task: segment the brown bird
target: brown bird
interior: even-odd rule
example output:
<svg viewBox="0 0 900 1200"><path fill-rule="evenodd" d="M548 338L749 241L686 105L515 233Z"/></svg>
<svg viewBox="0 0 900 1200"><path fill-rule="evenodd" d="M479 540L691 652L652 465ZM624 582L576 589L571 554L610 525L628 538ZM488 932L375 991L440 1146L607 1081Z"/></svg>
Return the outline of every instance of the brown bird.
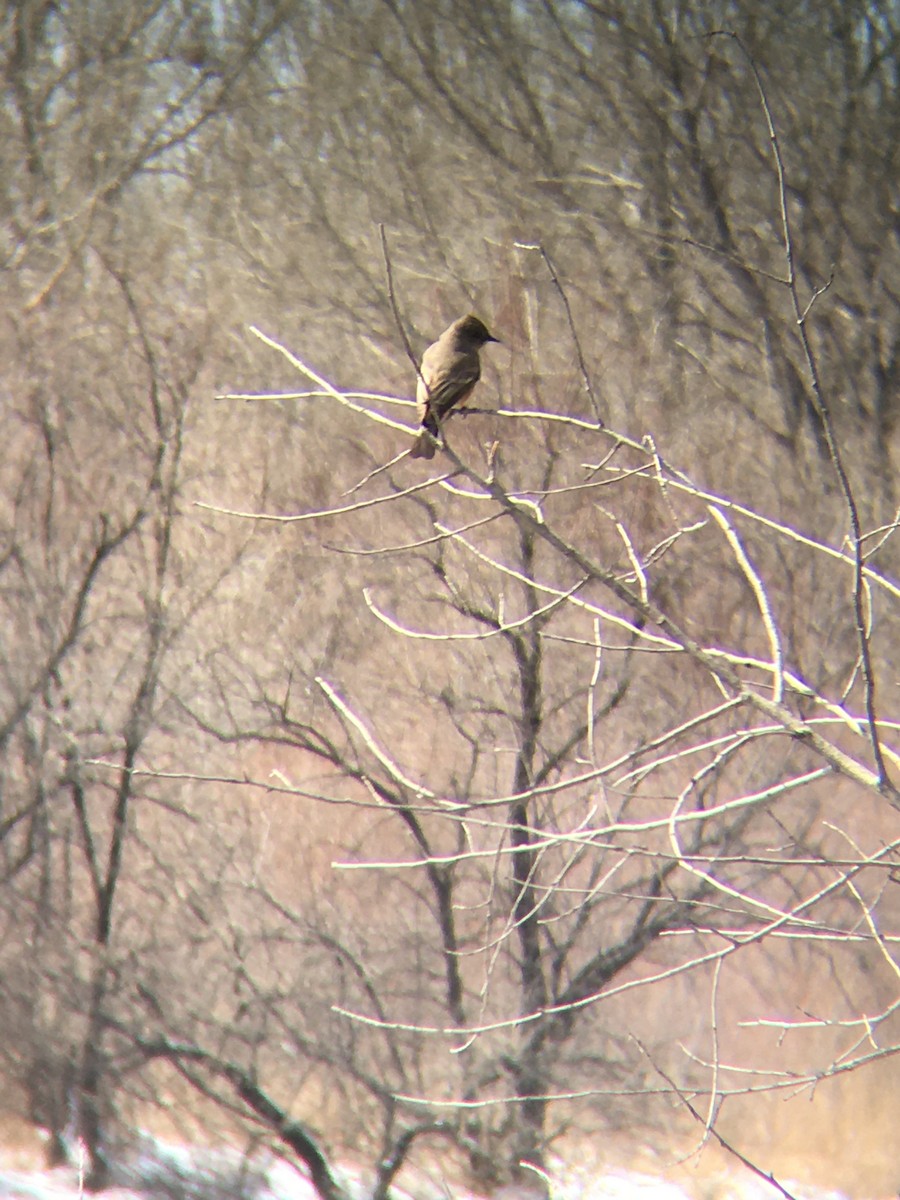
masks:
<svg viewBox="0 0 900 1200"><path fill-rule="evenodd" d="M441 421L453 407L464 402L472 392L480 377L479 349L488 342L498 342L478 317L470 314L455 321L423 354L417 389L417 409L422 428L410 451L410 457L432 459L434 455Z"/></svg>

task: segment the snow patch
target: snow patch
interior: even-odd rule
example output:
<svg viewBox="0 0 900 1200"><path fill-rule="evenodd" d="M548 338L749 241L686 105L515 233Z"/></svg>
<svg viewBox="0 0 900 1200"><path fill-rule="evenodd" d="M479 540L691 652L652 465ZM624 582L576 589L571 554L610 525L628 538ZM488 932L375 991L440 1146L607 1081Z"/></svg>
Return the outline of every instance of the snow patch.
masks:
<svg viewBox="0 0 900 1200"><path fill-rule="evenodd" d="M227 1147L213 1150L163 1142L143 1134L127 1156L123 1156L112 1169L115 1186L86 1200L319 1200L310 1179L289 1162L263 1153L247 1156ZM764 1181L746 1174L724 1175L719 1179L699 1181L696 1191L657 1176L623 1169L567 1168L557 1163L553 1171L553 1200L696 1200L699 1195L717 1200L778 1200L778 1192ZM81 1200L77 1170L65 1167L44 1171L6 1170L0 1157L0 1200ZM393 1190L396 1200L486 1200L471 1192L449 1186L441 1192L424 1185ZM351 1200L366 1200L368 1193L366 1173L348 1167L336 1174ZM804 1188L787 1181L781 1181L798 1200L847 1200L842 1193ZM492 1200L524 1200L526 1191L509 1188Z"/></svg>

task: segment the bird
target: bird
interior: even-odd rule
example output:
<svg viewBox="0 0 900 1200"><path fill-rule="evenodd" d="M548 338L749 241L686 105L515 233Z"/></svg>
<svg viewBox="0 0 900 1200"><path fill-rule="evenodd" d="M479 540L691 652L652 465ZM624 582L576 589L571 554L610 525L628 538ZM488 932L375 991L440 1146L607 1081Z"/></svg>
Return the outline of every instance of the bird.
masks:
<svg viewBox="0 0 900 1200"><path fill-rule="evenodd" d="M481 375L479 351L487 342L499 342L476 315L468 314L452 323L425 352L422 359L417 388L417 411L421 424L421 429L409 453L412 458L430 459L434 457L441 421L454 406L461 404L470 396Z"/></svg>

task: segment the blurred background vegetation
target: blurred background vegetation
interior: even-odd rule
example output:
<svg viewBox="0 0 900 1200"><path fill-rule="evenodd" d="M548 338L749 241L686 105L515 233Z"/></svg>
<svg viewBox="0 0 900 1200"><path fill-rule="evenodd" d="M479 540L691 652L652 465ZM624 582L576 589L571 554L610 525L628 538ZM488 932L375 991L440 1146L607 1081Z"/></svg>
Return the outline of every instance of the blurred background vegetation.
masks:
<svg viewBox="0 0 900 1200"><path fill-rule="evenodd" d="M819 543L847 549L848 517L791 307L778 183L765 116L743 46L760 69L778 132L797 280L811 346L875 572L896 581L900 391L900 11L893 0L590 2L586 0L348 0L344 3L11 0L0 7L0 251L4 299L0 332L0 1077L7 1115L49 1130L51 1160L82 1136L98 1188L139 1127L194 1140L278 1134L261 1094L335 1156L374 1166L416 1129L415 1153L489 1189L559 1150L634 1144L668 1152L693 1134L673 1079L738 1147L769 1169L865 1195L899 1188L897 808L879 791L832 772L761 805L692 825L687 849L716 879L674 857L665 828L571 843L574 829L664 817L681 794L698 809L783 784L823 764L813 750L740 709L702 719L703 757L672 739L673 762L643 773L645 748L723 701L710 675L679 655L646 652L651 620L618 598L619 628L580 608L539 611L584 573L533 531L504 518L456 541L435 536L497 512L464 482L405 495L426 468L403 461L349 499L347 489L408 445L402 435L361 418L315 388L247 329L257 325L342 390L409 398L415 381L390 304L378 225L385 227L399 308L416 354L455 317L474 308L504 343L487 351L476 405L573 416L581 426L475 414L447 430L456 453L482 473L489 443L503 488L541 504L547 526L639 591L639 560L654 605L698 643L765 660L770 648L754 594L700 496L661 487L637 445L644 436L689 479ZM772 602L787 668L837 710L865 714L850 565L748 519L739 532ZM897 742L897 584L865 596L883 734ZM332 520L255 521L196 506L289 516L379 495L392 501ZM595 470L616 440L595 426L592 396L608 428L634 440L608 478ZM378 620L371 605L413 630L466 634L462 640L411 641ZM729 946L741 951L633 990L617 991ZM827 733L871 769L865 738L839 723ZM812 897L799 920L763 936L764 916ZM422 860L427 868L337 871L331 863ZM826 711L797 691L784 701L801 720ZM493 1024L460 1054L458 1035L420 1033ZM470 1103L433 1113L406 1097ZM606 604L595 578L577 596Z"/></svg>

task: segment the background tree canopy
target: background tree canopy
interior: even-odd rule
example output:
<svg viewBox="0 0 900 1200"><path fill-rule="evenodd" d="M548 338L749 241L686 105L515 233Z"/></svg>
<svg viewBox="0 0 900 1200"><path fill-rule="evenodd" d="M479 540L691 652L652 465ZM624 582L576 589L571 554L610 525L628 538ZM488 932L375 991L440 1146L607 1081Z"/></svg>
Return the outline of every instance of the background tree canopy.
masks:
<svg viewBox="0 0 900 1200"><path fill-rule="evenodd" d="M0 330L4 447L0 471L0 1066L8 1113L50 1130L56 1157L75 1131L91 1150L90 1186L102 1187L142 1126L189 1137L264 1137L306 1165L325 1200L343 1196L334 1161L362 1162L379 1200L409 1163L433 1162L488 1189L596 1144L674 1148L721 1138L763 1168L869 1195L897 1190L898 914L898 415L900 411L900 14L895 3L520 2L179 3L12 0L0 12L0 256L6 300ZM429 466L403 458L413 424L414 357L454 318L472 309L497 333L470 415L447 423L447 449Z"/></svg>

